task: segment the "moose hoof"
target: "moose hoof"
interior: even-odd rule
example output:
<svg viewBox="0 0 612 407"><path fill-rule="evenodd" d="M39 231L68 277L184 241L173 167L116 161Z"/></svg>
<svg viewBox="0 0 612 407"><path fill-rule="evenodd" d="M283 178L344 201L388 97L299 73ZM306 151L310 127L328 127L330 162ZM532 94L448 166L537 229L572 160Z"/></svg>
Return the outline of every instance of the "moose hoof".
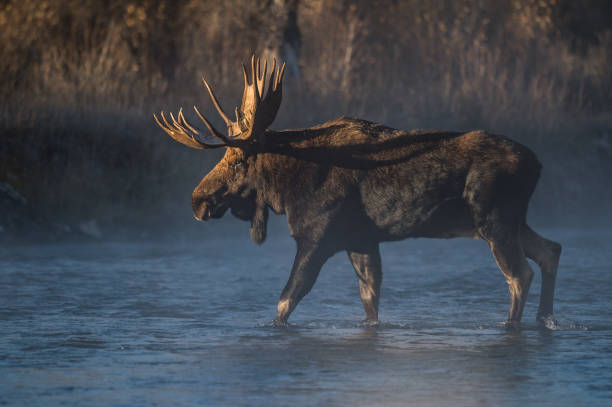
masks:
<svg viewBox="0 0 612 407"><path fill-rule="evenodd" d="M507 331L512 332L516 332L520 330L520 321L512 320L507 320L502 323L502 327Z"/></svg>
<svg viewBox="0 0 612 407"><path fill-rule="evenodd" d="M289 326L289 322L288 324L287 320L284 320L277 318L275 318L272 322L272 326L278 328L284 328Z"/></svg>
<svg viewBox="0 0 612 407"><path fill-rule="evenodd" d="M538 313L536 319L537 322L542 322L552 318L552 313Z"/></svg>
<svg viewBox="0 0 612 407"><path fill-rule="evenodd" d="M379 326L379 322L378 319L364 319L362 323L364 327L369 328L374 327L374 328Z"/></svg>

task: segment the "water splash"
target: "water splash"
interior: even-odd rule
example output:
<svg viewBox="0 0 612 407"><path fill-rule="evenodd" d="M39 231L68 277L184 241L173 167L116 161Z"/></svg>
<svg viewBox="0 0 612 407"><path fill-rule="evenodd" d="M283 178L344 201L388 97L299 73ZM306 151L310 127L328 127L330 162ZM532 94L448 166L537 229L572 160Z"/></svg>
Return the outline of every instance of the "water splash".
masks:
<svg viewBox="0 0 612 407"><path fill-rule="evenodd" d="M587 331L590 329L588 327L582 324L563 317L560 318L558 317L549 316L540 321L542 327L552 331Z"/></svg>

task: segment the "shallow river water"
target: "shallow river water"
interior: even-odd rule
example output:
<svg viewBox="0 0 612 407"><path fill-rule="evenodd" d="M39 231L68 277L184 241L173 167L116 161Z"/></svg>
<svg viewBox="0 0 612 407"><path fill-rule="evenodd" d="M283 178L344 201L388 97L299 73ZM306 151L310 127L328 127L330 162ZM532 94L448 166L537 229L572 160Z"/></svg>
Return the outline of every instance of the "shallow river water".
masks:
<svg viewBox="0 0 612 407"><path fill-rule="evenodd" d="M364 325L357 280L345 253L338 254L325 265L311 293L300 304L290 319L290 327L272 327L278 298L288 276L294 252L294 241L279 234L259 248L244 238L179 242L90 243L0 247L0 405L165 406L209 405L246 406L326 405L335 406L435 406L612 405L612 231L548 230L541 233L564 244L555 302L557 322L544 329L535 324L541 277L537 268L520 332L506 331L500 324L506 316L509 298L504 280L484 242L464 239L442 240L420 239L382 245L383 283L379 325Z"/></svg>

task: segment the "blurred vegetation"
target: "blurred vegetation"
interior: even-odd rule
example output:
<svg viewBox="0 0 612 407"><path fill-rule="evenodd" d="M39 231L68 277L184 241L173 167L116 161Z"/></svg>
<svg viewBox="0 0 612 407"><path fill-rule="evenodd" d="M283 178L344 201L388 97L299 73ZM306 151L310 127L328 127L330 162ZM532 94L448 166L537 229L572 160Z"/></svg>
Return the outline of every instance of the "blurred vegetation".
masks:
<svg viewBox="0 0 612 407"><path fill-rule="evenodd" d="M609 176L612 138L612 25L610 4L602 0L571 1L567 0L460 0L353 1L311 0L226 1L164 0L110 1L90 0L20 1L0 0L0 180L10 183L30 201L41 216L68 223L75 219L100 219L102 223L149 222L150 214L170 220L189 217L189 194L199 178L219 157L218 153L191 151L175 144L153 124L151 113L200 103L202 108L211 108L199 80L204 73L227 109L238 103L242 88L240 65L254 53L292 59L283 104L274 128L309 126L344 114L365 118L400 128L426 127L459 129L482 128L518 139L538 152L550 168L538 200L548 213L552 203L568 202L557 211L578 210L585 204L610 200Z"/></svg>

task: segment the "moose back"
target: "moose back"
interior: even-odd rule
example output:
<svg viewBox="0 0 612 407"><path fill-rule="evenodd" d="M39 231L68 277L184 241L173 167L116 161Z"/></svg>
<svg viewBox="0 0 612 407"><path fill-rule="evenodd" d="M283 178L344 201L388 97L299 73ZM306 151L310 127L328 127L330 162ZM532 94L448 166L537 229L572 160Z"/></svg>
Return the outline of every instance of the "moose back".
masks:
<svg viewBox="0 0 612 407"><path fill-rule="evenodd" d="M177 114L154 116L157 124L178 142L197 149L226 148L225 156L202 180L193 192L192 204L195 217L200 220L222 217L228 209L237 217L251 222L251 237L258 245L265 240L268 211L286 215L290 231L297 244L297 251L289 279L280 297L275 322L284 324L301 299L309 292L326 260L339 251L346 251L358 277L361 297L367 320L377 321L382 277L379 243L413 237L469 237L483 239L488 245L509 286L511 300L508 318L509 325L519 324L533 275L526 258L534 260L541 269L542 279L538 321L552 316L555 281L561 246L539 235L526 224L528 203L538 181L541 165L534 153L524 146L507 138L479 131L457 132L397 130L367 121L343 117L308 129L273 131L268 128L274 121L282 99L282 81L285 65L277 67L275 61L269 76L266 65L252 57L249 74L243 65L244 91L240 107L235 108L235 118L229 119L208 83L203 79L214 105L227 127L227 134L221 133L194 107L196 113L218 143L204 142L199 130L187 122L181 109Z"/></svg>

